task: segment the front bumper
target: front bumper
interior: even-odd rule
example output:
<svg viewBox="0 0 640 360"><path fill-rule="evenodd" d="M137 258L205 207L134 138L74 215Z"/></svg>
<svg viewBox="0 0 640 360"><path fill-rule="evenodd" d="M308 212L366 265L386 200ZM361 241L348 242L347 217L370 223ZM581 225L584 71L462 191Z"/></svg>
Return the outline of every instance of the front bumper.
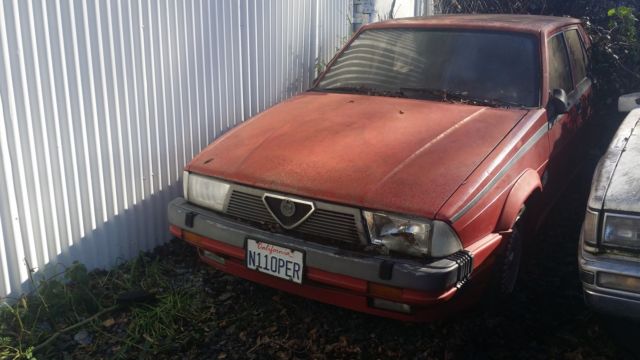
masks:
<svg viewBox="0 0 640 360"><path fill-rule="evenodd" d="M638 278L640 278L640 262L636 262L593 255L585 252L581 247L579 258L579 264L584 292L585 302L593 309L600 312L612 315L630 318L640 319L640 294L628 291L619 290L603 287L598 280L598 275L602 273L606 273Z"/></svg>
<svg viewBox="0 0 640 360"><path fill-rule="evenodd" d="M422 311L425 306L447 302L469 278L475 262L473 254L467 251L462 251L449 257L426 262L422 261L359 253L341 249L262 230L228 218L214 212L189 203L181 197L169 203L168 214L173 233L194 245L199 249L202 260L220 270L272 287L316 300L376 315L411 321L430 320L434 314ZM249 269L245 265L245 243L249 238L305 252L305 272L303 284L297 284ZM412 310L405 313L381 309L371 306L373 297L405 305ZM494 249L501 238L498 234L484 242L491 246L477 247L481 259L486 260L486 249ZM371 294L372 284L381 285L387 289L381 293Z"/></svg>

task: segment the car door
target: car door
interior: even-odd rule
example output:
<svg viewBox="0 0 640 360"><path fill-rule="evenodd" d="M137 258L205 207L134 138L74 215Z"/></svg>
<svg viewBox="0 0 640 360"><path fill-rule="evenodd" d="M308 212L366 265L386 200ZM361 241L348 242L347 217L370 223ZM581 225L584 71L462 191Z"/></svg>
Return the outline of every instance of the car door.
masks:
<svg viewBox="0 0 640 360"><path fill-rule="evenodd" d="M576 156L578 152L575 145L575 141L579 130L583 122L581 114L582 109L581 100L583 89L579 89L576 85L570 54L565 36L564 29L551 37L547 40L547 58L549 90L551 93L558 88L565 91L569 109L567 113L557 113L550 104L546 107L549 125L549 135L550 156L545 179L553 192L564 187L577 167Z"/></svg>

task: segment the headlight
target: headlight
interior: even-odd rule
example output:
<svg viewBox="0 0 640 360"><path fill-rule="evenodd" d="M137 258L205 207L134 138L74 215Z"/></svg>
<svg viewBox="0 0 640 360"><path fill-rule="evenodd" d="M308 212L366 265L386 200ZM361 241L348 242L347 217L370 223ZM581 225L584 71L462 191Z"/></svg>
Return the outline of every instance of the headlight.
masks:
<svg viewBox="0 0 640 360"><path fill-rule="evenodd" d="M584 221L582 229L582 236L584 243L588 246L593 247L597 247L598 233L598 213L594 212L588 209L586 212Z"/></svg>
<svg viewBox="0 0 640 360"><path fill-rule="evenodd" d="M411 219L398 216L375 212L363 211L371 239L373 244L381 245L392 251L415 256L423 256L440 257L447 256L456 252L462 250L462 246L456 234L446 223L438 221Z"/></svg>
<svg viewBox="0 0 640 360"><path fill-rule="evenodd" d="M617 247L634 250L640 250L640 217L638 216L623 215L619 214L606 214L605 216L603 230L603 245L607 245Z"/></svg>
<svg viewBox="0 0 640 360"><path fill-rule="evenodd" d="M224 182L213 178L185 172L183 189L185 199L192 203L208 208L219 211L223 211L230 188L230 184Z"/></svg>

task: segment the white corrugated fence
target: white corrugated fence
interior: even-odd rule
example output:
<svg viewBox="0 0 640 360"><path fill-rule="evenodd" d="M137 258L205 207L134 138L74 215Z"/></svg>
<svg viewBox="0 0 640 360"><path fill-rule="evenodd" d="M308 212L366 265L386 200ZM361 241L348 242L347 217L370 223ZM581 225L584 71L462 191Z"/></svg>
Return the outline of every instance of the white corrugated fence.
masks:
<svg viewBox="0 0 640 360"><path fill-rule="evenodd" d="M307 88L315 75L316 64L325 64L349 36L352 0L108 0L104 1L2 0L0 7L0 273L0 296L20 293L29 275L25 263L39 270L78 260L92 267L108 267L168 240L166 203L181 193L180 178L183 165L217 136L247 118Z"/></svg>

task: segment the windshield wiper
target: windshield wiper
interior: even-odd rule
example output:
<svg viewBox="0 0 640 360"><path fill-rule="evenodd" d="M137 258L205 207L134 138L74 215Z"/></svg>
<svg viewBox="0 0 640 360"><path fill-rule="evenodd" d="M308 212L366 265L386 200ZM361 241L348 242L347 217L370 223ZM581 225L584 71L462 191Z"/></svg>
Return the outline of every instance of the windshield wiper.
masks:
<svg viewBox="0 0 640 360"><path fill-rule="evenodd" d="M370 88L363 86L335 86L337 87L317 88L313 89L317 91L332 92L351 93L363 94L367 94L371 95L384 93L384 91L378 89Z"/></svg>
<svg viewBox="0 0 640 360"><path fill-rule="evenodd" d="M480 105L492 107L515 107L522 108L526 106L519 103L513 102L507 100L490 98L489 99L471 96L467 92L461 91L450 91L438 89L418 88L400 88L400 91L405 94L413 92L421 95L425 95L429 97L444 101L467 103L476 105Z"/></svg>
<svg viewBox="0 0 640 360"><path fill-rule="evenodd" d="M335 86L337 87L318 88L314 88L315 91L330 92L351 93L371 95L388 96L400 96L405 97L395 91L386 90L364 87L366 86L360 86L356 87L352 86Z"/></svg>
<svg viewBox="0 0 640 360"><path fill-rule="evenodd" d="M424 98L442 100L446 100L446 92L442 90L438 89L418 88L411 88L405 87L399 89L398 93L404 97L411 98L415 98L415 95L419 95L421 99Z"/></svg>
<svg viewBox="0 0 640 360"><path fill-rule="evenodd" d="M365 92L366 93L369 89L365 88L361 86L357 87L351 86L335 86L337 87L319 88L317 87L312 90L320 91L324 91L343 92L348 92L361 93Z"/></svg>
<svg viewBox="0 0 640 360"><path fill-rule="evenodd" d="M510 107L524 108L525 105L518 103L502 99L492 98L485 98L470 96L468 93L460 91L455 91L451 92L445 92L445 99L443 100L448 100L456 102L468 103L476 105L480 105L492 107L501 107L512 108Z"/></svg>
<svg viewBox="0 0 640 360"><path fill-rule="evenodd" d="M404 87L397 90L385 90L372 88L368 88L363 86L336 86L338 87L318 88L314 88L315 91L323 91L364 94L371 95L387 96L407 98L426 99L431 99L450 102L457 102L467 104L495 107L496 108L501 107L512 108L510 107L522 108L527 107L522 104L501 99L489 99L471 96L466 91L449 91L440 89L420 88L416 88Z"/></svg>

